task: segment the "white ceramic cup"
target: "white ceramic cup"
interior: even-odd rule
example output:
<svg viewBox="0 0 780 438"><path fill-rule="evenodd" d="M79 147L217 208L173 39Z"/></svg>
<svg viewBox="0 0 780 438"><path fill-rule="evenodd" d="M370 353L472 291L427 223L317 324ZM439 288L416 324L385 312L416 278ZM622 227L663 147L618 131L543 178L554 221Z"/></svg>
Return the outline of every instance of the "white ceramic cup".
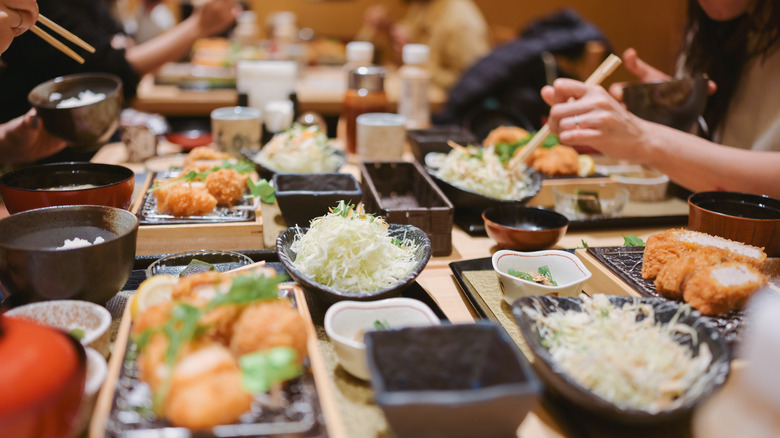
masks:
<svg viewBox="0 0 780 438"><path fill-rule="evenodd" d="M254 108L237 106L214 109L211 113L211 130L214 143L218 149L236 156L240 156L242 148L254 151L260 150L260 144L262 124L262 112Z"/></svg>
<svg viewBox="0 0 780 438"><path fill-rule="evenodd" d="M397 160L401 158L406 138L406 121L403 116L392 113L366 113L358 116L356 120L357 125L356 134L357 153L362 161L377 160Z"/></svg>

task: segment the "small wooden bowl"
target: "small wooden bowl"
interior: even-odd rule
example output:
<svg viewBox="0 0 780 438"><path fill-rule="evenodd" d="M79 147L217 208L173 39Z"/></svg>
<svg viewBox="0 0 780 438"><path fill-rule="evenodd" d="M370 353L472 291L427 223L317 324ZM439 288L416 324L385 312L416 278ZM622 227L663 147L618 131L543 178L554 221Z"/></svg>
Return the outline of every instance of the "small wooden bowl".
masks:
<svg viewBox="0 0 780 438"><path fill-rule="evenodd" d="M780 200L763 195L732 192L713 191L696 193L688 197L689 211L689 229L710 234L764 248L769 257L780 257Z"/></svg>
<svg viewBox="0 0 780 438"><path fill-rule="evenodd" d="M499 205L484 210L482 214L487 234L502 248L525 251L532 251L550 248L562 238L568 228L569 220L563 215L553 210L519 205Z"/></svg>

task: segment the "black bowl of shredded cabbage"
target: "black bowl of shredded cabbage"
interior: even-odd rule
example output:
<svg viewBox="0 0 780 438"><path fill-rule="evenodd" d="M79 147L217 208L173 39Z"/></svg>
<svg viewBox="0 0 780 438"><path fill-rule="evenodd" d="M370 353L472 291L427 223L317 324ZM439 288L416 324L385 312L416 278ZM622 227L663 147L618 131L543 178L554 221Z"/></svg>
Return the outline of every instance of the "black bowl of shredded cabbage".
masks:
<svg viewBox="0 0 780 438"><path fill-rule="evenodd" d="M523 297L513 304L513 314L524 338L534 355L533 367L544 382L553 399L558 401L558 406L582 418L595 417L620 427L635 427L646 428L688 421L694 408L722 386L730 374L730 352L725 340L717 328L698 312L676 302L658 298L642 298L598 295L593 298L571 298L548 296ZM598 335L580 330L561 330L561 326L547 318L560 317L567 312L586 313L592 318L624 318L590 324L593 330L599 329ZM674 349L674 342L679 346L684 358L689 354L687 363L675 356L666 368L645 366L642 359L659 357ZM641 330L654 330L653 323L670 335L666 338L658 336L659 342L654 346L642 335L627 324L640 325L644 319L646 324ZM556 357L578 360L579 351L599 351L598 357L591 356L592 366L600 368L591 372L586 368L586 361L580 361L573 369L570 364L559 363ZM672 388L670 384L686 382L691 384L672 398L666 391L663 398L652 398L658 388ZM612 351L608 345L584 345L589 342L612 342L612 339L623 339L614 345L619 354L601 356L603 351ZM590 375L599 375L590 388L565 369L574 370L584 380ZM693 369L688 379L665 379L669 375L679 377L679 372ZM656 369L658 376L648 376L643 370ZM596 300L605 298L610 302L601 307ZM553 332L544 327L558 328L557 335L550 337ZM602 364L616 359L623 364ZM623 373L608 373L603 370L623 370ZM605 328L623 327L610 333ZM559 356L554 356L556 348L570 351L558 351ZM581 336L580 340L569 339L573 335ZM655 320L645 320L651 313ZM662 374L667 368L672 374ZM634 384L624 386L627 381Z"/></svg>
<svg viewBox="0 0 780 438"><path fill-rule="evenodd" d="M291 227L282 232L277 239L277 250L280 260L291 277L302 286L305 292L313 298L321 302L328 303L344 300L370 301L399 296L403 290L412 284L425 267L431 255L431 242L425 232L416 227L409 225L390 224L388 230L388 236L400 245L407 245L414 250L412 260L414 265L407 274L399 278L391 284L370 290L369 289L351 292L321 283L304 273L296 263L297 254L291 247L297 236L307 233L310 228L298 227Z"/></svg>

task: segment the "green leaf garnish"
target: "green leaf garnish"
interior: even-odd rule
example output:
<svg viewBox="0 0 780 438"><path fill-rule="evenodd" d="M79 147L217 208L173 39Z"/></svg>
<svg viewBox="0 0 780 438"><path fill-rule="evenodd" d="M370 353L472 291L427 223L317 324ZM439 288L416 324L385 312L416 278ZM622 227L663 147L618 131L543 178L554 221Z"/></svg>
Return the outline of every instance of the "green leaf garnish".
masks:
<svg viewBox="0 0 780 438"><path fill-rule="evenodd" d="M205 313L218 306L223 305L247 304L256 301L274 299L278 297L277 285L286 278L283 276L273 277L244 275L234 277L231 283L230 289L225 294L219 294L207 304L204 310Z"/></svg>
<svg viewBox="0 0 780 438"><path fill-rule="evenodd" d="M644 246L644 243L645 244L643 240L637 236L633 234L628 234L630 235L623 235L624 241L624 245L622 246Z"/></svg>
<svg viewBox="0 0 780 438"><path fill-rule="evenodd" d="M560 144L559 138L554 134L550 134L545 139L542 144L542 147L547 148L551 148L556 145Z"/></svg>
<svg viewBox="0 0 780 438"><path fill-rule="evenodd" d="M583 246L582 247L586 249L590 247L589 246L584 240L585 239L581 239L581 242Z"/></svg>
<svg viewBox="0 0 780 438"><path fill-rule="evenodd" d="M390 327L389 323L385 320L375 320L373 324L374 329L377 330L386 330L390 328Z"/></svg>
<svg viewBox="0 0 780 438"><path fill-rule="evenodd" d="M538 272L549 279L553 286L557 286L557 282L552 278L552 275L547 265L545 265L538 268Z"/></svg>
<svg viewBox="0 0 780 438"><path fill-rule="evenodd" d="M217 269L213 264L196 259L192 259L189 263L177 276L182 277L208 271L214 271Z"/></svg>
<svg viewBox="0 0 780 438"><path fill-rule="evenodd" d="M239 364L241 371L241 378L242 386L250 393L254 394L267 392L273 385L292 379L302 374L303 368L297 360L297 351L290 347L283 346L273 348L269 350L252 353L239 357Z"/></svg>
<svg viewBox="0 0 780 438"><path fill-rule="evenodd" d="M509 269L507 274L529 281L534 281L532 276L529 274L525 272L519 271L513 269Z"/></svg>
<svg viewBox="0 0 780 438"><path fill-rule="evenodd" d="M74 328L69 331L69 334L79 341L81 341L83 338L85 334L84 330L79 328Z"/></svg>
<svg viewBox="0 0 780 438"><path fill-rule="evenodd" d="M273 204L275 201L275 189L266 179L262 179L256 183L250 178L246 180L251 193L250 197L259 197L262 202L268 204Z"/></svg>

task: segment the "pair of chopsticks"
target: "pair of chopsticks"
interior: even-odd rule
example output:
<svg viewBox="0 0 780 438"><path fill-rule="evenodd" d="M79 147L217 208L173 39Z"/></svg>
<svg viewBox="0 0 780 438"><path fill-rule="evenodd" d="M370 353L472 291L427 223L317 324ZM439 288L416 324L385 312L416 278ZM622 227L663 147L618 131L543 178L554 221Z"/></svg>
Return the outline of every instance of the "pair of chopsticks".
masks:
<svg viewBox="0 0 780 438"><path fill-rule="evenodd" d="M95 48L90 45L78 37L51 20L40 14L38 16L38 22L42 24L71 42L91 53L95 53ZM81 64L84 64L84 59L66 45L47 33L35 24L31 29L31 31L48 43Z"/></svg>
<svg viewBox="0 0 780 438"><path fill-rule="evenodd" d="M518 149L508 164L507 169L513 169L518 165L525 162L530 155L537 147L541 145L546 138L550 133L549 125L545 124L534 136L524 148ZM611 53L594 72L589 76L585 82L588 85L598 85L605 79L615 71L615 70L622 62L621 58Z"/></svg>

